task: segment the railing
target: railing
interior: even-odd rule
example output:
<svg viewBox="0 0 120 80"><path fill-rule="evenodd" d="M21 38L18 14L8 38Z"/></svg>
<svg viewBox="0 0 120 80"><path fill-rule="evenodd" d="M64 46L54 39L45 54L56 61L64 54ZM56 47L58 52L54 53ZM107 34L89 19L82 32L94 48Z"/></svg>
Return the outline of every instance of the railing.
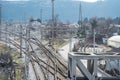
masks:
<svg viewBox="0 0 120 80"><path fill-rule="evenodd" d="M87 79L84 80L97 80L101 79L105 77L109 79L112 78L110 79L116 78L113 80L117 80L120 79L120 56L119 54L113 55L105 55L103 52L102 55L91 55L88 53L82 53L76 52L78 53L71 52L68 57L69 61L68 72L70 80L77 80L77 77L82 77ZM78 69L80 73L79 73L80 75L78 76L76 75L78 71ZM112 66L117 66L117 68L115 67ZM79 78L78 80L80 80ZM81 73L83 74L80 74ZM81 76L82 75L84 76Z"/></svg>

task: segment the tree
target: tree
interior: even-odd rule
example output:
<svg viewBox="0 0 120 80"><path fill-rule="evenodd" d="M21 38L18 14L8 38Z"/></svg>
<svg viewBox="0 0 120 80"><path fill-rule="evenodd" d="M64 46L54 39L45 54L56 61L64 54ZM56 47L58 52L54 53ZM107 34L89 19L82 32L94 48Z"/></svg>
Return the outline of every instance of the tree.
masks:
<svg viewBox="0 0 120 80"><path fill-rule="evenodd" d="M93 18L90 23L91 23L92 29L92 36L94 33L94 31L97 26L97 22L96 18Z"/></svg>
<svg viewBox="0 0 120 80"><path fill-rule="evenodd" d="M86 17L83 21L83 23L88 23L88 18Z"/></svg>
<svg viewBox="0 0 120 80"><path fill-rule="evenodd" d="M94 18L91 22L91 23L93 30L96 26L97 28L97 20L95 19Z"/></svg>
<svg viewBox="0 0 120 80"><path fill-rule="evenodd" d="M29 22L33 22L34 20L33 16L32 18L31 16Z"/></svg>
<svg viewBox="0 0 120 80"><path fill-rule="evenodd" d="M83 23L82 21L78 21L79 27L78 26L77 36L79 37L83 37L84 38L86 34L86 27Z"/></svg>
<svg viewBox="0 0 120 80"><path fill-rule="evenodd" d="M37 22L41 23L41 19L38 18L36 21L39 21Z"/></svg>

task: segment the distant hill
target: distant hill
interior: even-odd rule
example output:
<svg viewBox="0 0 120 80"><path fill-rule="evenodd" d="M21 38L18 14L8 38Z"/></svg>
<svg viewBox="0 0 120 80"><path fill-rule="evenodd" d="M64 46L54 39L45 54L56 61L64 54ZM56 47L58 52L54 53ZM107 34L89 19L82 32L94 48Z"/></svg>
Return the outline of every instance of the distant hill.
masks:
<svg viewBox="0 0 120 80"><path fill-rule="evenodd" d="M44 2L39 2L36 0L37 1L23 2L13 2L15 3L11 2L2 2L2 20L5 21L28 21L28 20L32 15L35 19L36 18L40 17L40 11L42 8L43 12L43 20L45 21L49 21L47 20L51 19L51 5L50 0L48 3L47 0L45 2L43 1ZM88 18L97 16L98 17L115 17L120 16L120 9L119 11L120 5L120 0L105 0L104 2L88 3L82 2L82 7L83 17L88 17ZM59 21L66 22L77 22L78 20L79 6L79 2L71 1L67 0L65 1L63 0L59 1L55 0L55 14L60 16L58 17Z"/></svg>

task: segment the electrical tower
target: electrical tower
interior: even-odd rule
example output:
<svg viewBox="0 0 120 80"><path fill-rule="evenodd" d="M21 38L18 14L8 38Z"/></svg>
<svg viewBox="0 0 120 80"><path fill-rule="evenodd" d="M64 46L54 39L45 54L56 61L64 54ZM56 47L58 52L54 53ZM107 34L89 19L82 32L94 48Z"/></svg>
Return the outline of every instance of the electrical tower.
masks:
<svg viewBox="0 0 120 80"><path fill-rule="evenodd" d="M77 32L78 37L80 37L82 28L82 9L81 2L80 0L79 9L79 17L78 22L79 26L78 33Z"/></svg>
<svg viewBox="0 0 120 80"><path fill-rule="evenodd" d="M77 32L78 37L86 38L86 28L83 23L83 19L82 10L82 4L80 0L79 9L79 17L78 22L79 26L78 33Z"/></svg>

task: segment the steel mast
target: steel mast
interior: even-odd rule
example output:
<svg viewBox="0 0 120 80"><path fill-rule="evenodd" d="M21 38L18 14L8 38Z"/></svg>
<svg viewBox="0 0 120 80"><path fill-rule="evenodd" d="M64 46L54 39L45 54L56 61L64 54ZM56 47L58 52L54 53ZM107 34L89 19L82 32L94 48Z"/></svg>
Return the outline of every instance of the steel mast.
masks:
<svg viewBox="0 0 120 80"><path fill-rule="evenodd" d="M2 1L0 1L0 40L1 38L1 33L2 21Z"/></svg>

